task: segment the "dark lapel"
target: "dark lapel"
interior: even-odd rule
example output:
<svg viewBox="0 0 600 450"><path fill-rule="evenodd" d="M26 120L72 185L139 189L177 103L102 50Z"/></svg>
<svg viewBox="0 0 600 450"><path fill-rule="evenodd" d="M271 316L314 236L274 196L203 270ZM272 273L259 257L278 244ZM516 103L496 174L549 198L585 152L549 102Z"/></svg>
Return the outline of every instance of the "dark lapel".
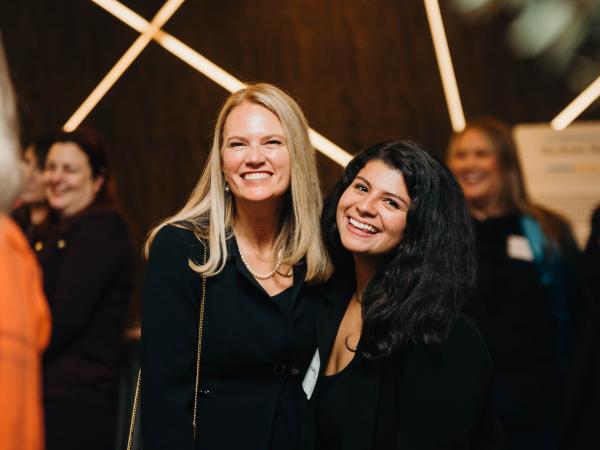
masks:
<svg viewBox="0 0 600 450"><path fill-rule="evenodd" d="M355 289L353 278L341 279L335 277L322 287L324 300L321 307L317 312L315 322L317 343L320 360L320 374L324 372L340 324L347 307L350 298Z"/></svg>

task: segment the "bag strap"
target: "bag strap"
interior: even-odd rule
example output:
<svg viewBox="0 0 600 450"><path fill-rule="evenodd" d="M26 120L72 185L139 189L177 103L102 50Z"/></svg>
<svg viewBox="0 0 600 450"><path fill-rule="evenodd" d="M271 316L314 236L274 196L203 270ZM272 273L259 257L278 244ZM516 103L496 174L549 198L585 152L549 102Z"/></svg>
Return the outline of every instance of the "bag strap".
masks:
<svg viewBox="0 0 600 450"><path fill-rule="evenodd" d="M206 294L206 287L207 281L205 275L201 275L201 298L199 312L198 338L197 347L196 369L194 395L193 418L192 423L194 441L196 439L197 421L197 410L199 386L200 366L202 347L203 329ZM206 264L207 258L207 251L206 244L201 240L203 248L203 264Z"/></svg>
<svg viewBox="0 0 600 450"><path fill-rule="evenodd" d="M199 310L199 316L198 335L194 393L194 401L192 423L192 427L193 439L196 440L197 422L197 410L199 387L200 364L202 349L203 328L206 296L206 275L201 275L201 296ZM138 372L129 430L127 445L127 450L132 450L137 414L141 392L141 383L142 371L140 367ZM206 264L207 258L207 247L203 240L200 241L203 247L203 264Z"/></svg>

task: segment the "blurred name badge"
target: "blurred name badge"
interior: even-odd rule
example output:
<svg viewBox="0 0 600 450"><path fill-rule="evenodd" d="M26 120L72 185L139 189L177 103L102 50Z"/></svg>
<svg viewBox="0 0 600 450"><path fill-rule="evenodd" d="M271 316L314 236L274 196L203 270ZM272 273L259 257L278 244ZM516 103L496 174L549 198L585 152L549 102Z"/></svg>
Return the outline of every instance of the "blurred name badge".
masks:
<svg viewBox="0 0 600 450"><path fill-rule="evenodd" d="M533 260L533 253L526 237L522 236L514 235L510 235L507 239L507 253L510 258L515 259L532 262Z"/></svg>
<svg viewBox="0 0 600 450"><path fill-rule="evenodd" d="M303 389L307 396L307 399L310 399L314 390L317 380L319 372L320 366L320 358L319 353L317 348L312 359L309 367L302 383Z"/></svg>

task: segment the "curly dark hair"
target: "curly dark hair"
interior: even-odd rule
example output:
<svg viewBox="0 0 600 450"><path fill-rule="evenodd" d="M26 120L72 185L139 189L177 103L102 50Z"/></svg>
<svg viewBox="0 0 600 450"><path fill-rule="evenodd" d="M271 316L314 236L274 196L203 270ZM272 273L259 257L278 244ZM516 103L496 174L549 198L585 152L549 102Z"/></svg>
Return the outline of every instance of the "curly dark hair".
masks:
<svg viewBox="0 0 600 450"><path fill-rule="evenodd" d="M407 215L404 236L382 268L371 279L361 299L363 322L361 338L359 345L360 352L369 359L379 359L387 356L411 342L433 348L438 347L447 337L464 301L470 296L474 288L476 267L472 222L460 187L447 167L417 144L409 141L377 143L354 158L348 165L325 205L322 228L327 246L335 266L335 279L345 277L354 272L353 257L342 245L336 223L336 211L340 198L359 172L369 161L378 160L402 173L411 201Z"/></svg>

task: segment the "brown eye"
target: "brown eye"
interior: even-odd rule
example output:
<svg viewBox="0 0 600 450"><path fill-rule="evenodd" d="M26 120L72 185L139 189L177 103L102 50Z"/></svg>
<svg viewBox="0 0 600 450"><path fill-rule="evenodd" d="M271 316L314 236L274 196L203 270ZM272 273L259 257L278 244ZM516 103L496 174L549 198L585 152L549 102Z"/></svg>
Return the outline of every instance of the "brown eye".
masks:
<svg viewBox="0 0 600 450"><path fill-rule="evenodd" d="M367 186L362 183L356 183L354 186L354 188L362 192L368 192L368 190Z"/></svg>
<svg viewBox="0 0 600 450"><path fill-rule="evenodd" d="M399 203L394 200L390 198L384 198L386 199L382 200L390 206L396 209L399 209L400 206Z"/></svg>

